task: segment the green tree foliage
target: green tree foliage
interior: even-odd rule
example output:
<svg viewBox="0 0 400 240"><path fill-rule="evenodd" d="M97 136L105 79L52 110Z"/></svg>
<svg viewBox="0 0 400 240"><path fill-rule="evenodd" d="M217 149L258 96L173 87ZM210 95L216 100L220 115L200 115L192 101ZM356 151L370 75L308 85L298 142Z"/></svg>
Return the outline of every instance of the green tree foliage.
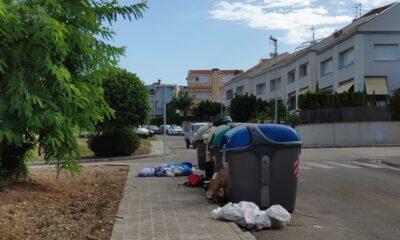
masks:
<svg viewBox="0 0 400 240"><path fill-rule="evenodd" d="M396 121L400 121L400 89L396 89L394 93L389 99L389 107L391 112L392 118L392 120Z"/></svg>
<svg viewBox="0 0 400 240"><path fill-rule="evenodd" d="M221 113L221 103L214 102L207 100L203 101L202 101L192 109L192 113L194 117L197 121L210 121L216 116Z"/></svg>
<svg viewBox="0 0 400 240"><path fill-rule="evenodd" d="M253 120L257 120L257 116L267 116L265 115L270 113L269 107L270 109L270 104L267 102L253 95L248 95L247 93L244 95L240 95L236 94L232 100L231 98L230 110L229 108L230 115L235 122L248 122L253 119Z"/></svg>
<svg viewBox="0 0 400 240"><path fill-rule="evenodd" d="M353 92L337 93L323 92L311 93L307 92L307 93L299 95L299 109L311 109L332 108L355 107L360 107L367 106L369 102L371 106L376 105L376 100L374 95L368 96L363 92Z"/></svg>
<svg viewBox="0 0 400 240"><path fill-rule="evenodd" d="M58 160L58 169L78 170L75 159L77 150L76 131L92 131L95 125L112 115L112 110L104 100L101 80L100 76L92 73L117 63L125 49L109 44L114 36L110 26L119 16L130 19L142 17L142 12L147 6L145 2L122 6L117 1L83 0L0 0L0 144L0 168L9 176L17 174L24 166L23 160L27 151L38 144L43 151L45 160Z"/></svg>
<svg viewBox="0 0 400 240"><path fill-rule="evenodd" d="M99 125L101 131L110 131L119 130L123 128L133 128L139 125L147 122L150 110L148 90L136 75L119 68L112 67L106 70L103 74L103 79L104 97L109 106L115 111L114 118L107 119L101 123Z"/></svg>
<svg viewBox="0 0 400 240"><path fill-rule="evenodd" d="M140 141L134 130L130 128L126 128L118 131L107 132L103 132L89 138L88 144L90 149L94 152L96 156L100 157L123 156L128 156L134 153L137 149L139 147Z"/></svg>
<svg viewBox="0 0 400 240"><path fill-rule="evenodd" d="M180 91L177 95L176 94L173 98L170 103L170 107L182 111L183 113L184 118L186 118L189 110L192 105L194 98L191 96L190 96L188 91L186 90L182 90L184 91Z"/></svg>

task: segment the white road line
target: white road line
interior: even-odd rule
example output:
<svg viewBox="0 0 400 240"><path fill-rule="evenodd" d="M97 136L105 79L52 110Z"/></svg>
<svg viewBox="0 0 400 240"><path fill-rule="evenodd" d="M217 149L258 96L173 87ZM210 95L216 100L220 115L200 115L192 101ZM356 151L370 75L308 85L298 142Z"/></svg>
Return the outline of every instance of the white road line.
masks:
<svg viewBox="0 0 400 240"><path fill-rule="evenodd" d="M336 167L331 166L319 163L310 162L307 162L303 164L310 165L316 167L322 168L325 169L335 169Z"/></svg>
<svg viewBox="0 0 400 240"><path fill-rule="evenodd" d="M379 168L383 168L385 167L375 164L371 164L359 162L357 162L355 161L350 163L366 167L374 168L378 169Z"/></svg>
<svg viewBox="0 0 400 240"><path fill-rule="evenodd" d="M361 168L360 166L357 166L349 164L336 162L324 162L331 165L339 166L341 167L354 169Z"/></svg>

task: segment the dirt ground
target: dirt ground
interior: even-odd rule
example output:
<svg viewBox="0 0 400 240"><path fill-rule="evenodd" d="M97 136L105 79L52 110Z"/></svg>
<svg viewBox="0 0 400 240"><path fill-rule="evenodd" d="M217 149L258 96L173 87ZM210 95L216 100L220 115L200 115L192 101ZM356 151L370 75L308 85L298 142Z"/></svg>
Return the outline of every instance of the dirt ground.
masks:
<svg viewBox="0 0 400 240"><path fill-rule="evenodd" d="M118 166L91 166L82 168L81 173L73 176L63 172L57 180L55 171L50 169L32 170L28 179L8 186L4 192L0 192L0 240L21 239L25 240L30 239L82 239L93 240L110 238L112 230L128 172L128 167Z"/></svg>

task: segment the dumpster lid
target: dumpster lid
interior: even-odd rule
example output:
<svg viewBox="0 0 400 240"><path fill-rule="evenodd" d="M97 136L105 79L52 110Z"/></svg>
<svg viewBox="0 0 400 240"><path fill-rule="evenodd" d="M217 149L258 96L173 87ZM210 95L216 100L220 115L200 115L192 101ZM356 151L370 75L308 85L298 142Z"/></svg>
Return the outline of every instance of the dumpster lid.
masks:
<svg viewBox="0 0 400 240"><path fill-rule="evenodd" d="M246 125L242 125L232 129L226 133L225 134L223 138L222 144L225 144L224 148L227 149L235 149L245 147L249 145L251 140L250 136L250 132L247 126Z"/></svg>
<svg viewBox="0 0 400 240"><path fill-rule="evenodd" d="M217 128L219 129L213 133L211 140L209 144L211 146L218 146L220 145L224 135L231 129L231 127L224 125L221 126Z"/></svg>
<svg viewBox="0 0 400 240"><path fill-rule="evenodd" d="M204 140L204 135L209 128L209 124L205 125L199 128L199 129L196 133L196 140Z"/></svg>
<svg viewBox="0 0 400 240"><path fill-rule="evenodd" d="M300 138L297 132L292 128L288 126L277 124L259 124L261 125L257 125L257 127L265 137L269 140L273 142L281 143L298 142L300 141Z"/></svg>

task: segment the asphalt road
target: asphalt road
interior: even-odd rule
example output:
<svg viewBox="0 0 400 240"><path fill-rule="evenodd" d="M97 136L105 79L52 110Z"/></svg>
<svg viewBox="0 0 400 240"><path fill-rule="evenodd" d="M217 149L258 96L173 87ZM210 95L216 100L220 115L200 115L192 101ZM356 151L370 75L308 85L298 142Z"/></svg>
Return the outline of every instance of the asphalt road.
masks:
<svg viewBox="0 0 400 240"><path fill-rule="evenodd" d="M380 163L381 160L400 161L400 147L378 147L376 148L342 148L320 149L303 149L300 159L301 163L296 208L292 221L288 227L283 230L269 230L255 233L257 238L265 240L274 239L278 240L295 239L341 239L345 240L386 239L400 240L400 169L389 167ZM189 160L195 162L196 158L195 150L186 148L182 137L168 137L167 144L175 155L176 162Z"/></svg>

